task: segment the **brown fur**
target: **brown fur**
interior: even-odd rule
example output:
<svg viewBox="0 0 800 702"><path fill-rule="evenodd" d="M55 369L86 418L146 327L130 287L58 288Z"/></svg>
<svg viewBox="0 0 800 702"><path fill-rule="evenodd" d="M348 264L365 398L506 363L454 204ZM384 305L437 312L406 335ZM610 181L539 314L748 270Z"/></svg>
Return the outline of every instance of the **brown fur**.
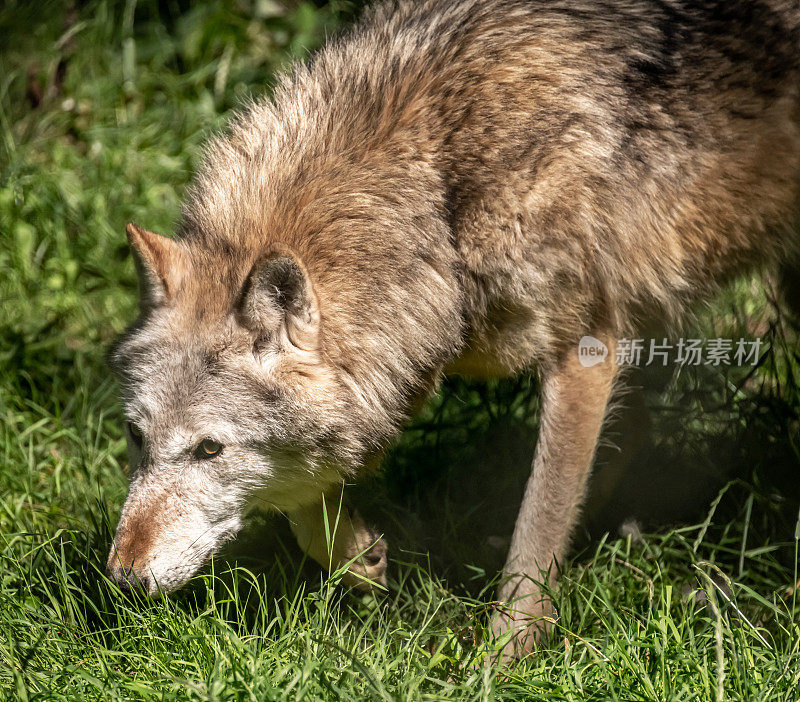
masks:
<svg viewBox="0 0 800 702"><path fill-rule="evenodd" d="M134 228L128 231L142 270L144 316L113 354L131 410L147 425L146 440L156 448L186 404L161 412L163 398L182 397L210 363L236 386L230 391L241 427L270 436L259 456L282 459L286 478L258 488L276 508L305 515L339 476L356 474L372 463L446 371L501 376L536 366L545 388L541 438L513 542L502 597L539 599L531 582L562 558L578 511L615 371L611 361L588 370L577 365L575 347L585 333L613 340L632 329L642 311L677 321L688 304L746 266L787 260L798 243L794 234L800 182L800 129L798 125L800 6L784 0L454 0L405 1L375 6L359 25L282 78L271 99L252 103L208 148L173 243ZM197 361L192 380L177 384L174 358L183 352ZM158 390L153 384L167 360L154 349L169 340L171 370ZM208 392L196 402L226 405L229 400ZM147 410L136 407L137 398L150 398ZM154 457L141 469L157 471Z"/></svg>

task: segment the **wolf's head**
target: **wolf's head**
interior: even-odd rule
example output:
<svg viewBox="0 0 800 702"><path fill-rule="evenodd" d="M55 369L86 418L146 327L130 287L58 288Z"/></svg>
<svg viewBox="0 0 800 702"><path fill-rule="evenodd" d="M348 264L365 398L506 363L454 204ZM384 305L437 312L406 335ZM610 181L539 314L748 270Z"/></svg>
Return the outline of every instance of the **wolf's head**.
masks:
<svg viewBox="0 0 800 702"><path fill-rule="evenodd" d="M141 317L110 353L111 364L121 381L130 461L130 488L107 565L113 578L126 588L135 583L151 595L180 587L222 543L238 532L244 512L253 505L288 511L313 503L355 463L360 450L354 437L350 393L323 356L320 340L321 320L314 287L302 262L290 250L277 248L256 252L224 250L217 254L128 225L128 233L140 275Z"/></svg>

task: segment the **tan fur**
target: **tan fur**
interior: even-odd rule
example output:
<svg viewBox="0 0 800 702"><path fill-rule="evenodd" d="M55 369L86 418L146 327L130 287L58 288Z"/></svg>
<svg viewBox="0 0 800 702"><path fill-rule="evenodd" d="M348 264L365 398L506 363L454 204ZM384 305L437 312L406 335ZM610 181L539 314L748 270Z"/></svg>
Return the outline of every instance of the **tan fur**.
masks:
<svg viewBox="0 0 800 702"><path fill-rule="evenodd" d="M129 233L142 277L143 315L112 353L129 420L143 435L116 546L123 566L173 588L192 568L173 569L172 561L199 566L237 527L251 500L296 515L300 538L327 567L314 519L323 493L370 467L446 371L502 376L535 366L542 373L544 392L541 437L510 555L502 597L519 600L525 623L547 610L532 582L563 558L580 505L615 372L611 361L588 370L576 364L577 341L585 334L602 334L609 344L633 328L642 312L676 322L689 304L747 266L789 261L798 244L794 231L800 191L800 132L798 116L800 6L787 0L451 0L404 1L375 6L358 26L280 79L272 99L254 102L209 144L173 242L131 226ZM135 526L166 489L179 496L169 506L195 516L136 543ZM336 562L371 543L369 529L353 518L350 540ZM195 449L206 436L226 446L215 459L199 464ZM187 557L180 548L202 528L217 535Z"/></svg>
<svg viewBox="0 0 800 702"><path fill-rule="evenodd" d="M496 634L503 633L510 625L521 630L522 635L511 641L510 650L529 650L533 642L532 633L546 629L547 617L552 617L552 608L539 589L539 582L555 582L557 564L563 562L569 535L583 500L591 464L616 375L614 360L616 345L609 333L595 333L595 337L604 342L610 351L608 361L589 368L582 367L576 354L570 354L544 379L542 417L532 474L526 486L506 565L506 573L510 575L500 588L499 599L507 605L494 622Z"/></svg>
<svg viewBox="0 0 800 702"><path fill-rule="evenodd" d="M358 588L371 587L373 583L384 586L386 582L385 574L387 551L385 542L374 531L367 527L360 515L341 503L336 492L332 491L324 500L295 511L290 517L290 525L293 533L304 552L326 568L335 569L351 563L342 580L347 584Z"/></svg>

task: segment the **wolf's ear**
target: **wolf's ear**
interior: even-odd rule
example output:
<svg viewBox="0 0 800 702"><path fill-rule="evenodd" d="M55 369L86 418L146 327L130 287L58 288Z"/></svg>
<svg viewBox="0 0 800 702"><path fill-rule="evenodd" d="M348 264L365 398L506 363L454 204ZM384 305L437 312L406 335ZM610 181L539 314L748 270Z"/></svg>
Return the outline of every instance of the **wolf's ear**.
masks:
<svg viewBox="0 0 800 702"><path fill-rule="evenodd" d="M186 257L183 249L176 241L143 229L134 223L129 223L126 228L127 236L133 251L140 284L141 306L145 310L167 302L174 294L178 287L186 269Z"/></svg>
<svg viewBox="0 0 800 702"><path fill-rule="evenodd" d="M254 265L244 286L239 311L244 325L262 338L270 338L277 334L284 336L293 346L306 351L318 350L319 343L320 316L316 297L305 267L293 253L286 251L277 251L259 258Z"/></svg>

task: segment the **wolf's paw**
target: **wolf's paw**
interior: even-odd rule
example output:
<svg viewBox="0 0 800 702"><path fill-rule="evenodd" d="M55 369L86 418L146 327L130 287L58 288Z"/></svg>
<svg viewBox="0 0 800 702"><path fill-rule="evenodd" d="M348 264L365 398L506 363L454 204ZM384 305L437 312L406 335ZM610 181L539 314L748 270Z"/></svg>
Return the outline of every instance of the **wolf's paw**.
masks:
<svg viewBox="0 0 800 702"><path fill-rule="evenodd" d="M505 606L492 618L492 635L499 645L495 660L507 663L512 662L533 653L537 645L548 637L554 622L554 608L549 599L541 598L528 604L524 601L516 601L510 605Z"/></svg>
<svg viewBox="0 0 800 702"><path fill-rule="evenodd" d="M385 586L387 563L387 544L372 528L368 527L356 510L341 506L338 502L332 500L319 505L310 505L291 514L290 524L301 548L324 568L336 571L341 575L341 582L348 586L364 590ZM335 524L335 532L331 536L329 524ZM323 518L323 509L327 509L327 519ZM347 571L341 571L346 565Z"/></svg>
<svg viewBox="0 0 800 702"><path fill-rule="evenodd" d="M376 584L384 587L386 583L386 572L388 564L388 547L385 541L370 530L369 534L366 539L360 539L361 554L350 566L342 581L352 587L363 590L372 590Z"/></svg>

